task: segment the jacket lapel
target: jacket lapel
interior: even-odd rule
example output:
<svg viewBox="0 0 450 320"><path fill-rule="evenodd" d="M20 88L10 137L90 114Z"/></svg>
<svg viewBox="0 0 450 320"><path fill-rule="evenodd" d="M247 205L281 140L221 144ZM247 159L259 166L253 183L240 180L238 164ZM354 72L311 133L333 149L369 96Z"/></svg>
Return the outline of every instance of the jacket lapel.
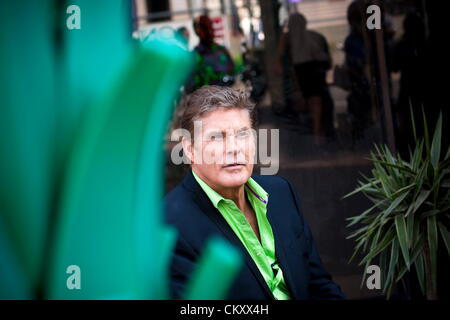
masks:
<svg viewBox="0 0 450 320"><path fill-rule="evenodd" d="M286 283L288 287L293 299L302 299L300 292L296 289L298 289L294 284L298 283L293 276L293 271L290 264L288 258L290 254L289 250L286 246L289 242L289 233L284 231L282 227L282 221L279 221L280 217L283 217L283 212L281 212L282 207L272 204L269 199L269 203L267 209L267 217L271 225L274 236L275 246L275 250L278 262L283 272L283 276ZM301 254L300 252L296 252L292 254Z"/></svg>
<svg viewBox="0 0 450 320"><path fill-rule="evenodd" d="M247 250L217 209L213 205L207 196L195 180L191 171L189 170L183 182L186 187L194 193L194 198L197 203L203 212L215 223L218 228L229 241L233 245L238 248L243 252L245 261L248 268L250 269L260 285L264 290L268 296L273 297L273 295L266 283L260 272Z"/></svg>

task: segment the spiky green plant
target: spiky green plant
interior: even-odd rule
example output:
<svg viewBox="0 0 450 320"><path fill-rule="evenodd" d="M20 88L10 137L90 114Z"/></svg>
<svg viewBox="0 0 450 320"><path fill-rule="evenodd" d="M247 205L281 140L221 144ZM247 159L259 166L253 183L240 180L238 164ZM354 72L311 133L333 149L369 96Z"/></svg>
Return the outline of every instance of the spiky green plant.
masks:
<svg viewBox="0 0 450 320"><path fill-rule="evenodd" d="M365 271L375 258L379 256L379 265L381 269L383 293L389 298L396 283L402 279L407 271L414 265L422 292L429 299L437 299L437 254L438 244L444 245L450 254L450 234L448 229L450 214L450 147L444 157L441 153L442 114L439 116L431 143L424 111L424 137L417 139L414 116L411 110L413 129L416 145L414 151L410 151L410 161L405 161L399 156L391 153L387 146L375 146L376 153L372 152L370 158L373 163L372 177L364 177L364 181L358 181L359 187L344 197L360 193L364 194L374 205L359 215L346 219L351 221L346 227L358 225L360 228L352 232L348 238L356 238L356 244L351 261L359 254L366 254L358 265L365 265Z"/></svg>

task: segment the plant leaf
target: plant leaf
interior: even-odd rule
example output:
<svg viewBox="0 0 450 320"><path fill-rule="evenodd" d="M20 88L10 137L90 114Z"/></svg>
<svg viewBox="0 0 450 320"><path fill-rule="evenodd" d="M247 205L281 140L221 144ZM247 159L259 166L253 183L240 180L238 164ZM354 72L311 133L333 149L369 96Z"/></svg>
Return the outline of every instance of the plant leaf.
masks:
<svg viewBox="0 0 450 320"><path fill-rule="evenodd" d="M411 191L407 191L402 195L395 199L391 204L383 213L383 217L387 217L390 213L396 209L399 204L404 200L409 193Z"/></svg>
<svg viewBox="0 0 450 320"><path fill-rule="evenodd" d="M397 264L398 258L399 249L398 245L398 241L399 240L395 239L392 241L391 252L389 267L385 281L384 290L387 288L389 283L393 282L392 276L393 276L394 271Z"/></svg>
<svg viewBox="0 0 450 320"><path fill-rule="evenodd" d="M397 190L393 195L393 197L394 197L402 193L403 192L407 191L413 188L414 186L415 188L415 184L413 183L411 184L410 184Z"/></svg>
<svg viewBox="0 0 450 320"><path fill-rule="evenodd" d="M441 212L440 210L431 210L420 214L420 218L427 218L431 216L433 216Z"/></svg>
<svg viewBox="0 0 450 320"><path fill-rule="evenodd" d="M431 216L427 218L427 223L428 241L430 254L432 277L433 287L436 288L436 280L437 258L437 243L438 239L436 223L436 216Z"/></svg>
<svg viewBox="0 0 450 320"><path fill-rule="evenodd" d="M407 166L403 165L404 166L392 163L389 163L381 160L375 159L376 160L371 160L378 163L380 163L379 164L394 168L400 170L405 171L405 173L414 174L414 171Z"/></svg>
<svg viewBox="0 0 450 320"><path fill-rule="evenodd" d="M361 214L360 215L349 218L346 219L353 221L346 226L349 227L359 222L360 221L370 213L373 209L377 207L376 204Z"/></svg>
<svg viewBox="0 0 450 320"><path fill-rule="evenodd" d="M347 194L342 197L342 199L344 199L351 196L368 188L374 185L372 184L374 183L370 182L362 185L356 189Z"/></svg>
<svg viewBox="0 0 450 320"><path fill-rule="evenodd" d="M414 203L413 208L410 212L410 210L407 211L406 216L407 216L412 213L413 215L417 210L428 197L431 192L430 190L422 190L419 195L416 199Z"/></svg>
<svg viewBox="0 0 450 320"><path fill-rule="evenodd" d="M437 122L435 131L431 147L431 155L430 153L431 162L435 170L438 168L439 159L440 159L441 142L442 122L442 114L441 112L439 118Z"/></svg>
<svg viewBox="0 0 450 320"><path fill-rule="evenodd" d="M389 253L387 249L380 253L379 264L380 269L381 273L381 279L380 283L383 283L387 274L387 269L388 269L387 265L388 261L388 255Z"/></svg>
<svg viewBox="0 0 450 320"><path fill-rule="evenodd" d="M406 219L407 228L408 242L410 245L411 248L413 243L414 237L414 221L415 223L414 215L409 215Z"/></svg>
<svg viewBox="0 0 450 320"><path fill-rule="evenodd" d="M424 241L423 241L421 236L418 240L414 247L412 254L411 263L415 262L419 255L422 251L424 245ZM398 282L403 276L409 268L406 264L404 265L402 265L402 263L400 259L399 258L398 262L401 266L399 269L395 282Z"/></svg>
<svg viewBox="0 0 450 320"><path fill-rule="evenodd" d="M424 126L424 135L425 145L427 153L428 154L430 154L429 134L427 121L425 113L423 106L422 107L423 122Z"/></svg>
<svg viewBox="0 0 450 320"><path fill-rule="evenodd" d="M410 263L409 250L407 231L405 220L403 216L398 214L395 218L395 223L398 239L403 256L406 264L409 270Z"/></svg>
<svg viewBox="0 0 450 320"><path fill-rule="evenodd" d="M422 139L419 144L414 151L414 153L410 160L410 164L412 168L413 171L416 172L420 166L422 159L421 157L423 153L423 149L424 143Z"/></svg>
<svg viewBox="0 0 450 320"><path fill-rule="evenodd" d="M421 290L422 294L426 295L425 294L425 277L424 266L423 255L419 255L416 261L415 262L415 267L417 275Z"/></svg>
<svg viewBox="0 0 450 320"><path fill-rule="evenodd" d="M410 108L411 120L413 132L414 140L417 144L417 134L414 115L412 105L411 100L409 101L410 103Z"/></svg>
<svg viewBox="0 0 450 320"><path fill-rule="evenodd" d="M418 167L418 171L414 181L416 184L416 193L415 193L413 198L416 198L418 195L423 189L422 187L424 183L428 169L429 164L429 160L427 159L426 158L419 169Z"/></svg>
<svg viewBox="0 0 450 320"><path fill-rule="evenodd" d="M367 225L361 228L356 230L350 234L350 235L346 237L346 239L350 239L353 238L358 235L362 233L365 233L369 227L369 225Z"/></svg>
<svg viewBox="0 0 450 320"><path fill-rule="evenodd" d="M367 256L361 261L359 265L371 260L375 257L387 247L391 243L393 238L394 238L394 234L393 229L389 229L386 233L383 239L378 243L374 240L372 247Z"/></svg>
<svg viewBox="0 0 450 320"><path fill-rule="evenodd" d="M363 243L363 241L359 242L355 248L353 253L349 260L349 264L354 259L360 250Z"/></svg>
<svg viewBox="0 0 450 320"><path fill-rule="evenodd" d="M360 288L362 288L366 277L367 275L366 271L371 262L371 260L368 260L364 268L363 272L363 276L360 284Z"/></svg>

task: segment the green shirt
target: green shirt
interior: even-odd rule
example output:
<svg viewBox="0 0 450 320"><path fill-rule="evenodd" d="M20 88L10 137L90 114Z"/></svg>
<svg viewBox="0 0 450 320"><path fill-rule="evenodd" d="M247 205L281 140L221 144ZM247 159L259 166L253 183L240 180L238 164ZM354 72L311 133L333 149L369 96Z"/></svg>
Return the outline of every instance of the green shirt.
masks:
<svg viewBox="0 0 450 320"><path fill-rule="evenodd" d="M219 211L243 244L252 258L262 275L273 295L278 300L289 300L290 298L284 279L282 270L276 261L274 237L271 226L266 216L268 199L268 195L262 187L251 178L247 182L244 187L249 201L255 211L261 240L260 242L244 215L232 200L224 198L210 187L192 171L193 175L201 187L213 204Z"/></svg>

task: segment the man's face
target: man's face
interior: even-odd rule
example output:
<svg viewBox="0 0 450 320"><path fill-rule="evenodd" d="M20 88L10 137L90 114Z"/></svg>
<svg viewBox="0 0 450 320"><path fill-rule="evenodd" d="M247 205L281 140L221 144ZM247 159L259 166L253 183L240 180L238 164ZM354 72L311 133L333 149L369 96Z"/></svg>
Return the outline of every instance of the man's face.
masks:
<svg viewBox="0 0 450 320"><path fill-rule="evenodd" d="M192 168L200 178L212 187L217 189L235 187L245 184L251 175L253 170L253 158L255 154L255 136L252 130L250 117L248 110L235 108L231 109L222 108L211 112L200 118L201 126L197 136L194 135L195 143L189 149L188 155L192 163Z"/></svg>
<svg viewBox="0 0 450 320"><path fill-rule="evenodd" d="M205 42L212 42L214 38L214 31L212 21L208 18L205 17L201 18L199 23L196 29L196 32L200 39Z"/></svg>

